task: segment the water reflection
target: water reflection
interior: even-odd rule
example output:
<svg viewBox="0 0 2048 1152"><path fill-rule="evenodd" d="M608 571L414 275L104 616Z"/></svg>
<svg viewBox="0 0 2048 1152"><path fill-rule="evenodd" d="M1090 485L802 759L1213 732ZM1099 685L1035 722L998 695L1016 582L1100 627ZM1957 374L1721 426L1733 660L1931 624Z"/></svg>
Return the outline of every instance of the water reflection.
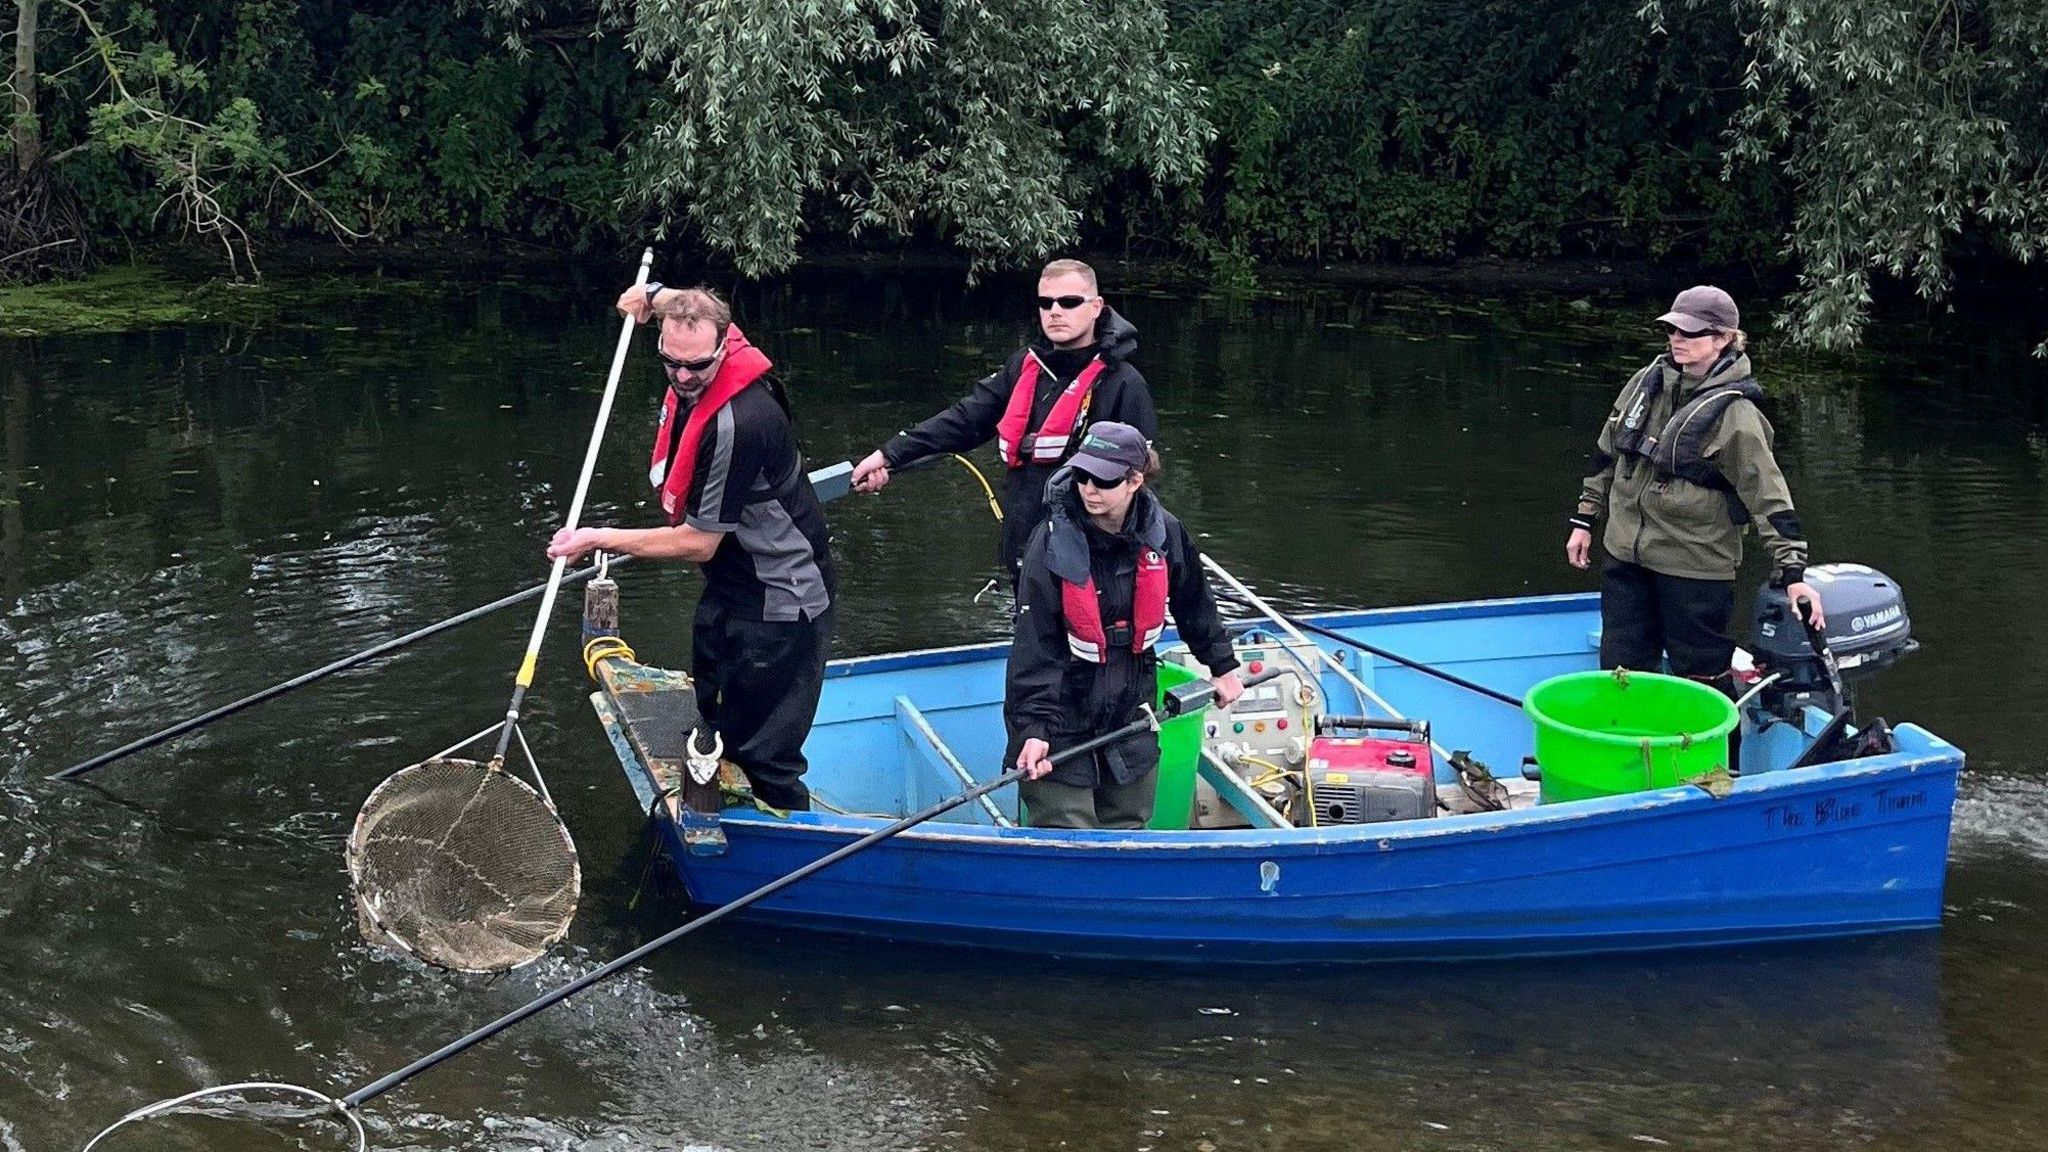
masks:
<svg viewBox="0 0 2048 1152"><path fill-rule="evenodd" d="M1660 1140L1688 1147L1793 1148L1865 1138L1945 1107L1949 1059L1939 1001L1941 949L1935 936L1674 956L1464 966L1196 971L1030 961L845 944L823 945L750 928L719 944L715 965L665 962L692 970L693 1004L715 1030L739 1033L760 1013L718 975L741 970L758 998L759 973L774 972L778 1013L814 1048L958 1067L982 1084L968 1145L979 1148L1129 1145L1402 1149L1439 1139L1454 1147L1568 1148Z"/></svg>

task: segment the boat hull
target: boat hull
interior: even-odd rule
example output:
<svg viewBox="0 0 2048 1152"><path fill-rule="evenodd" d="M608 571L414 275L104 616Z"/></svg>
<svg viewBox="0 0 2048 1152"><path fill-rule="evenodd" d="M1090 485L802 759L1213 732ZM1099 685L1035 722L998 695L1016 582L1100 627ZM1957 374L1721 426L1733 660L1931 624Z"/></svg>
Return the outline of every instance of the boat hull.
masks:
<svg viewBox="0 0 2048 1152"><path fill-rule="evenodd" d="M1177 832L1031 829L965 809L882 841L745 910L756 921L899 940L1061 955L1200 962L1302 963L1588 954L1849 936L1938 926L1961 750L1911 723L1896 727L1897 752L1814 767L1785 768L1802 745L1783 726L1745 746L1747 772L1719 795L1694 785L1521 809L1370 825ZM912 784L914 756L890 765L891 749L918 745L912 730L964 746L951 771L987 778L1000 751L1001 646L872 657L833 665L812 745L813 780L882 814L725 812L723 852L693 855L675 823L663 822L671 862L694 903L715 907L732 901L965 786L940 779ZM1550 597L1325 616L1324 623L1402 647L1510 692L1593 659L1598 602L1589 597ZM1450 746L1478 748L1492 763L1514 763L1527 747L1527 720L1517 711L1407 671L1356 665L1359 674L1438 723ZM665 790L599 698L596 703L644 808Z"/></svg>
<svg viewBox="0 0 2048 1152"><path fill-rule="evenodd" d="M1282 963L1583 954L1857 935L1938 926L1956 773L1954 763L1936 755L1895 765L1853 765L1801 770L1717 800L1696 788L1672 789L1529 812L1441 818L1425 829L1138 834L1007 829L915 829L875 845L749 910L755 920L901 940L1080 956ZM785 821L748 814L724 821L731 848L723 857L691 857L672 839L672 858L694 902L722 905L853 840L884 822L808 816Z"/></svg>

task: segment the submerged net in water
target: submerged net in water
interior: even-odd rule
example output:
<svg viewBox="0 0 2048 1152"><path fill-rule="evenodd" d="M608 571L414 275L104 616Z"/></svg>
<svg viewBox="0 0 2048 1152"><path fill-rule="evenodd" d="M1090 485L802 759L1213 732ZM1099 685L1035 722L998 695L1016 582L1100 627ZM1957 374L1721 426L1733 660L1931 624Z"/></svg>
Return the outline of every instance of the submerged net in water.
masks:
<svg viewBox="0 0 2048 1152"><path fill-rule="evenodd" d="M373 792L360 811L349 842L348 857L360 930L373 943L402 950L435 965L466 972L488 973L508 970L536 959L566 934L580 897L580 871L574 845L552 805L523 780L475 761L437 757L397 772Z"/></svg>

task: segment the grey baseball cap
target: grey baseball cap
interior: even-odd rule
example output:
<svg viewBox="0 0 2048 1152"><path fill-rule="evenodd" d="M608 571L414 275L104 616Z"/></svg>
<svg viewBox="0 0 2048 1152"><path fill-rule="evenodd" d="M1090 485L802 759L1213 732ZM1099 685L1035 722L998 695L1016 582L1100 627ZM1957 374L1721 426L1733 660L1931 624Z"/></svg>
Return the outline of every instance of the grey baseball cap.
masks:
<svg viewBox="0 0 2048 1152"><path fill-rule="evenodd" d="M1102 480L1119 480L1133 471L1144 469L1147 459L1147 443L1141 432L1127 424L1110 421L1099 421L1088 427L1081 439L1080 449L1069 461L1070 465Z"/></svg>
<svg viewBox="0 0 2048 1152"><path fill-rule="evenodd" d="M1739 329L1739 311L1731 296L1717 287L1702 285L1686 289L1676 297L1669 311L1658 318L1657 323L1668 323L1688 331L1712 330L1720 333Z"/></svg>

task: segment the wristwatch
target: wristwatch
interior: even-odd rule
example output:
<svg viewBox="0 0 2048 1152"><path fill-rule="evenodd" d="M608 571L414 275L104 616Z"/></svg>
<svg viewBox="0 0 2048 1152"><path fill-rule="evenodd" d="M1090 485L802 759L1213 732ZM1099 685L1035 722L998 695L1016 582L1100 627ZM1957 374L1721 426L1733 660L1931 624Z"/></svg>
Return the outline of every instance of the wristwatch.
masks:
<svg viewBox="0 0 2048 1152"><path fill-rule="evenodd" d="M659 281L649 281L645 287L645 294L647 302L650 308L654 305L656 296L665 286Z"/></svg>

